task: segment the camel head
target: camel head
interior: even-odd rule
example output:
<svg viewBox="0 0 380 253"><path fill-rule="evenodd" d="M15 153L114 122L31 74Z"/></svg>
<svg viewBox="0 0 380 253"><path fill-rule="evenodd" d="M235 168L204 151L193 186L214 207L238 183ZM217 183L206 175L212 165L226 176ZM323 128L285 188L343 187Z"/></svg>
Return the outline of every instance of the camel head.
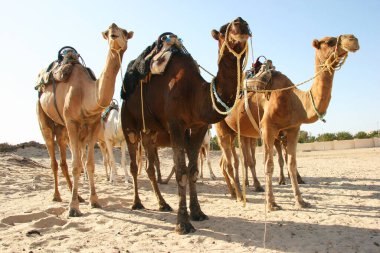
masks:
<svg viewBox="0 0 380 253"><path fill-rule="evenodd" d="M336 67L343 64L344 60L349 52L356 52L359 48L359 44L358 39L353 35L349 34L347 35L341 35L337 37L325 37L320 40L315 39L312 43L313 46L316 50L316 57L318 57L320 63L330 65L335 68Z"/></svg>
<svg viewBox="0 0 380 253"><path fill-rule="evenodd" d="M240 17L231 22L222 26L219 31L215 30L211 30L212 37L219 42L219 50L221 47L225 43L236 52L239 53L244 50L248 39L252 36L248 23Z"/></svg>
<svg viewBox="0 0 380 253"><path fill-rule="evenodd" d="M134 33L133 32L133 31L128 32L124 29L120 28L115 24L113 22L106 31L102 33L103 37L107 40L110 46L110 49L116 51L120 51L124 52L127 48L127 44L128 40L132 38Z"/></svg>

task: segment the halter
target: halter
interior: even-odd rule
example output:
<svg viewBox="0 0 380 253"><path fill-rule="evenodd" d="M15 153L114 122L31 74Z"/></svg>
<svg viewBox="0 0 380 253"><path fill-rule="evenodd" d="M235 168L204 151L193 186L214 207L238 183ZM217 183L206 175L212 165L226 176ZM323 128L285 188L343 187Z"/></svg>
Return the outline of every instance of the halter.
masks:
<svg viewBox="0 0 380 253"><path fill-rule="evenodd" d="M210 93L213 106L214 109L220 114L224 115L228 115L234 108L236 106L240 91L241 91L241 70L244 69L247 63L248 59L248 43L246 40L244 48L239 54L228 45L228 39L229 32L231 25L234 22L230 22L227 27L226 32L226 37L223 43L219 52L218 64L219 64L226 48L236 57L237 65L237 86L234 104L233 105L232 107L228 107L221 99L217 93L216 91L215 82L215 78L213 79L211 84L210 87ZM220 104L224 107L226 111L222 111L217 108L215 101L215 97L219 104ZM240 60L244 53L246 53L246 58L245 56L243 66L239 66L241 65Z"/></svg>

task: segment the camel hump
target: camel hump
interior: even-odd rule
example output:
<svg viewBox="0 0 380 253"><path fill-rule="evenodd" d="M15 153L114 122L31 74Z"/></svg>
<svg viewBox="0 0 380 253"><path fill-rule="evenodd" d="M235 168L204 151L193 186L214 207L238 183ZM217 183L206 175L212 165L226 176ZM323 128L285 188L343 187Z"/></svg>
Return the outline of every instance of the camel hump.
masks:
<svg viewBox="0 0 380 253"><path fill-rule="evenodd" d="M86 70L92 80L96 80L95 74L90 68L86 67L82 58L74 48L69 46L65 46L58 51L58 56L56 60L49 64L47 68L42 70L38 75L36 84L35 89L39 91L39 93L43 92L46 85L52 83L52 81L61 82L67 81L71 74L75 64L80 64L85 67Z"/></svg>

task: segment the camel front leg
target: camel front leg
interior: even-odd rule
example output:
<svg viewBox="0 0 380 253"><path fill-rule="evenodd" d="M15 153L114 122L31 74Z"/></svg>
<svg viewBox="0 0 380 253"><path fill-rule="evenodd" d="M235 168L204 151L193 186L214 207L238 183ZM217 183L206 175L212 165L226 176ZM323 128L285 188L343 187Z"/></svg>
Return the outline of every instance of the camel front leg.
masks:
<svg viewBox="0 0 380 253"><path fill-rule="evenodd" d="M90 190L90 204L92 208L101 208L101 206L99 203L98 197L96 193L94 178L95 167L94 156L94 147L96 140L93 135L98 136L95 134L97 130L93 130L93 132L89 134L91 134L92 135L88 145L88 152L86 166L88 175Z"/></svg>
<svg viewBox="0 0 380 253"><path fill-rule="evenodd" d="M198 178L198 172L199 174L198 165L198 161L199 151L206 132L208 129L208 125L204 127L199 129L191 129L190 141L186 143L186 151L188 156L189 162L189 173L190 171L189 180L190 202L190 216L192 220L196 221L200 221L207 220L208 216L203 213L200 207L197 194L196 186L196 182Z"/></svg>
<svg viewBox="0 0 380 253"><path fill-rule="evenodd" d="M263 146L264 148L265 158L265 164L266 192L266 200L267 210L270 211L280 210L281 208L280 206L275 203L275 200L273 192L272 179L274 167L273 158L273 152L274 140L275 140L274 136L273 136L276 131L272 129L269 129L265 127L263 127L263 131L262 135L264 144Z"/></svg>
<svg viewBox="0 0 380 253"><path fill-rule="evenodd" d="M298 140L299 132L299 128L293 128L295 129L288 130L287 139L287 149L289 157L289 161L288 167L290 175L292 186L293 191L295 198L296 206L302 208L306 208L312 206L307 202L302 199L301 192L300 193L297 177L297 172L296 153L296 149Z"/></svg>
<svg viewBox="0 0 380 253"><path fill-rule="evenodd" d="M72 196L71 200L69 204L69 217L76 217L83 216L79 209L79 201L78 194L79 180L82 169L81 150L81 146L79 142L79 127L74 123L69 121L67 124L67 128L70 144L72 155L72 171L73 179Z"/></svg>

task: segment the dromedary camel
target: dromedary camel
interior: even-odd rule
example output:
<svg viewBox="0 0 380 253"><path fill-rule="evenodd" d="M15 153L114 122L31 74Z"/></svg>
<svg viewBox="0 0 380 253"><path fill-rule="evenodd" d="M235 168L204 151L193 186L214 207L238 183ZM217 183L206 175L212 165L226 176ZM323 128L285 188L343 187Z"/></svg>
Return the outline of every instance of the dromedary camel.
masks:
<svg viewBox="0 0 380 253"><path fill-rule="evenodd" d="M107 178L111 183L114 183L116 179L117 171L115 160L113 153L113 148L116 147L120 148L121 154L121 166L124 171L125 175L125 183L128 185L131 181L126 164L126 143L124 135L122 131L120 118L120 110L115 107L111 107L109 112L106 118L101 120L101 127L98 136L98 143L102 153L103 157L103 162ZM110 168L109 175L107 168Z"/></svg>
<svg viewBox="0 0 380 253"><path fill-rule="evenodd" d="M121 60L127 48L127 40L133 37L133 33L120 28L116 24L112 24L107 31L103 32L103 36L109 43L109 51L104 69L99 79L94 82L90 77L86 69L81 64L76 64L73 69L71 76L67 81L57 83L55 92L54 93L52 85L46 87L37 104L37 111L41 128L50 156L54 158L54 127L58 126L59 128L66 127L67 129L72 155L73 177L72 198L70 204L69 216L73 217L82 215L79 209L78 192L78 186L80 174L82 170L81 151L85 144L88 144L88 152L86 165L89 178L90 192L90 203L92 207L100 207L95 189L94 178L94 145L97 139L100 123L100 116L103 109L109 105L114 93L115 79L121 65ZM56 165L52 168L56 179ZM57 106L53 106L56 102Z"/></svg>
<svg viewBox="0 0 380 253"><path fill-rule="evenodd" d="M239 169L239 159L235 148L235 144L237 133L228 126L224 120L215 124L216 134L218 138L218 142L221 148L222 152L220 163L220 167L222 170L226 182L232 198L237 198L237 200L244 200L240 190ZM253 180L253 190L256 192L263 192L264 190L258 180L256 173L256 160L255 156L257 143L257 139L248 137L241 136L241 144L244 166L246 176L245 179L245 184L249 186L248 172L248 168L250 168ZM283 171L284 163L284 158L282 153L283 149L285 157L287 157L286 136L281 135L275 140L274 145L278 154L278 161L280 168L279 185L285 185L285 179ZM297 170L297 179L299 184L303 184L304 182Z"/></svg>
<svg viewBox="0 0 380 253"><path fill-rule="evenodd" d="M210 146L211 134L209 129L206 133L201 145L199 156L200 166L200 178L203 178L203 171L204 159L207 164L209 171L210 178L213 180L217 179L212 170L210 159Z"/></svg>
<svg viewBox="0 0 380 253"><path fill-rule="evenodd" d="M241 65L248 49L247 41L250 36L248 23L239 17L229 24L223 26L220 31L212 30L212 36L219 41L220 56L218 73L212 84L207 83L201 76L197 64L189 54L180 53L172 55L171 61L162 75L152 75L149 83L143 86L145 121L147 131L143 133L143 125L141 110L135 110L141 106L141 89L136 89L129 99L122 103L122 126L126 138L131 160L131 172L134 182L134 199L132 209L144 208L138 195L137 178L136 149L140 133L142 133L142 141L148 157L149 164L147 170L149 178L159 201L160 210L171 210L162 197L158 188L154 172L155 144L156 134L161 131L170 133L176 169L176 179L178 187L179 203L177 217L176 232L183 234L195 231L189 219L201 221L208 218L201 210L198 200L196 188L196 181L198 177L198 155L201 144L209 124L217 122L225 117L213 109L211 95L216 96L229 106L233 106L238 88L237 76L242 70ZM190 216L188 215L186 199L186 189L188 182L190 194ZM187 167L185 156L186 152L189 162ZM211 93L210 88L214 87L216 91Z"/></svg>
<svg viewBox="0 0 380 253"><path fill-rule="evenodd" d="M326 37L320 40L314 40L312 44L316 51L315 56L315 78L312 86L308 92L297 89L291 81L284 75L279 72L272 72L271 89L288 88L284 90L279 90L271 92L269 99L264 93L253 93L249 94L249 106L256 121L261 123L262 137L264 144L266 181L266 194L267 208L269 211L281 209L276 203L274 198L272 186L273 162L273 148L275 140L281 130L286 132L287 140L287 148L289 159L288 169L290 174L294 196L298 207L308 207L311 205L302 199L297 181L296 172L296 149L300 125L304 123L312 123L323 117L328 107L331 97L332 84L335 70L343 64L347 56L348 52L356 52L359 48L358 39L352 35L343 35L336 37ZM260 137L259 132L253 127L245 110L244 99L240 99L237 105L229 116L225 118L226 124L236 132L237 130L237 122L240 121L241 131L241 135L256 138ZM258 112L260 115L260 120L258 117Z"/></svg>

